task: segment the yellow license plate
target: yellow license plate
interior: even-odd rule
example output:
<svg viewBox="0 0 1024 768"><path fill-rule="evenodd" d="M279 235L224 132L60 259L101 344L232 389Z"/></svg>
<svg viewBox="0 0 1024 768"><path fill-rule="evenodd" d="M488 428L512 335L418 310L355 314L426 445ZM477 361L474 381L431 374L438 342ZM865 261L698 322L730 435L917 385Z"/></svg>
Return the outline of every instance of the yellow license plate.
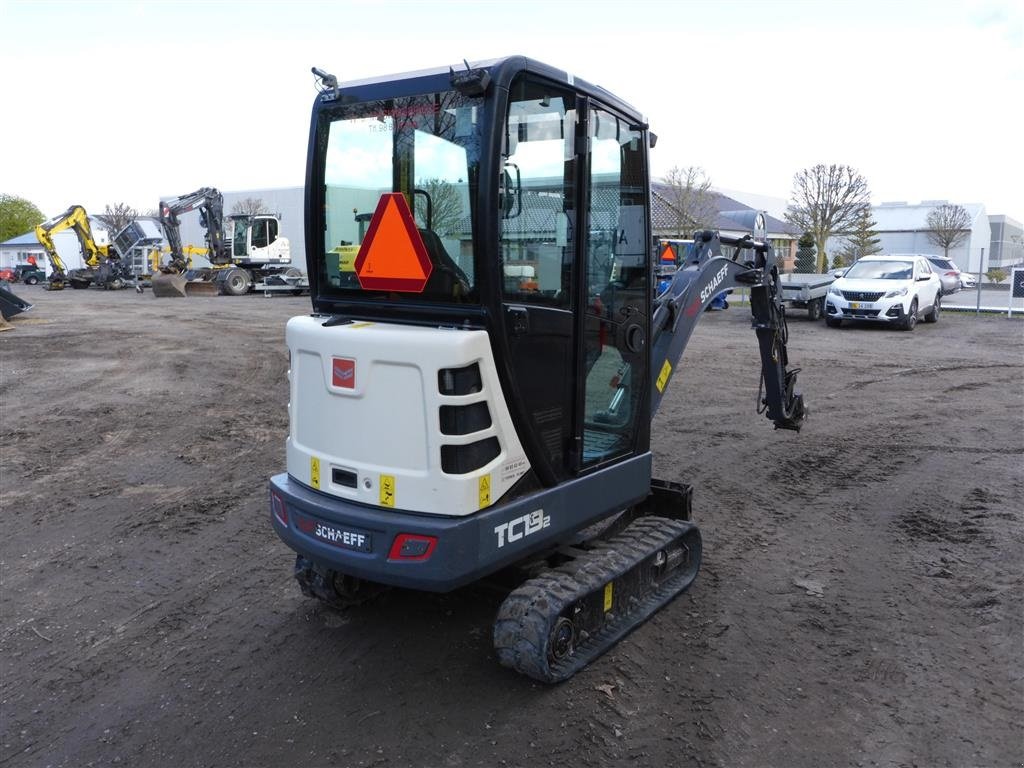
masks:
<svg viewBox="0 0 1024 768"><path fill-rule="evenodd" d="M854 309L858 309L862 307L861 303L853 302L851 304L851 308Z"/></svg>

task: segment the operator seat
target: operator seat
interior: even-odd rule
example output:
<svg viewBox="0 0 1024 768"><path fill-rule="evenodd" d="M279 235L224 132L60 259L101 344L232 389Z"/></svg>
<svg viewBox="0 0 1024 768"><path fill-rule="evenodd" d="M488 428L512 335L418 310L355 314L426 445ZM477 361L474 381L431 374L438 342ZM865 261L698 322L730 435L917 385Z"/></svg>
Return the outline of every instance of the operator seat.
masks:
<svg viewBox="0 0 1024 768"><path fill-rule="evenodd" d="M432 229L420 228L419 232L433 264L433 269L424 289L424 293L427 297L448 300L461 300L470 293L472 287L469 279L448 253L439 236Z"/></svg>

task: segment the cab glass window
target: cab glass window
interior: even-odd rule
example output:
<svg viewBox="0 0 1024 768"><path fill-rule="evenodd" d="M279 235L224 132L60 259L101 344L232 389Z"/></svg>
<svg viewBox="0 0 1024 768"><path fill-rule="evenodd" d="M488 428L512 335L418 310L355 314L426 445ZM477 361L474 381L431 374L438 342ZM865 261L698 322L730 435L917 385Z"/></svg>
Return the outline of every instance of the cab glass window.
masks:
<svg viewBox="0 0 1024 768"><path fill-rule="evenodd" d="M577 118L574 95L551 84L522 77L512 86L503 147L504 170L501 185L502 212L500 242L504 297L506 301L543 304L555 307L569 307L571 303L570 287L575 223L574 200L576 181L574 135Z"/></svg>
<svg viewBox="0 0 1024 768"><path fill-rule="evenodd" d="M462 302L475 300L472 200L476 190L480 155L480 101L452 91L340 106L326 118L318 133L324 192L324 259L320 267L325 295L380 299L392 301L421 300ZM431 264L423 289L396 291L364 289L355 271L355 261L383 194L401 193Z"/></svg>

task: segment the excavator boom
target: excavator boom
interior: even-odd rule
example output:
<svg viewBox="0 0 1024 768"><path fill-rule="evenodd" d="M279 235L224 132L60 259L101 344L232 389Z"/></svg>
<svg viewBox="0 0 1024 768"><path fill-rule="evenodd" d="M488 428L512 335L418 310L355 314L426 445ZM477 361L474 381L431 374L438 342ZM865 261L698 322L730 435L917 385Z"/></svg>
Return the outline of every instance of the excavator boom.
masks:
<svg viewBox="0 0 1024 768"><path fill-rule="evenodd" d="M206 243L206 251L202 254L212 265L221 266L232 263L224 241L223 220L223 197L216 188L204 187L187 194L158 202L159 220L170 248L170 258L166 266L153 274L151 284L154 297L183 297L187 295L215 295L219 290L217 284L207 279L190 280L188 273L191 263L191 253L186 253L191 247L182 248L179 215L198 209Z"/></svg>
<svg viewBox="0 0 1024 768"><path fill-rule="evenodd" d="M96 244L88 215L82 205L72 205L62 214L37 225L35 231L38 240L44 247L53 269L48 285L49 290L61 290L69 280L73 287L86 287L92 282L94 270L110 257L109 246ZM60 256L53 239L54 235L69 228L73 229L78 239L86 267L86 271L78 270L70 272Z"/></svg>

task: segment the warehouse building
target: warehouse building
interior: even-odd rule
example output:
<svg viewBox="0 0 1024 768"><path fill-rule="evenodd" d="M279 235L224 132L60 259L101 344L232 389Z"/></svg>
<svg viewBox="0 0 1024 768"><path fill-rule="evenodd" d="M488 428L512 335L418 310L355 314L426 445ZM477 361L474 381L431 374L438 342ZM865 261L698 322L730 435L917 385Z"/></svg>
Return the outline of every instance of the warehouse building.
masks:
<svg viewBox="0 0 1024 768"><path fill-rule="evenodd" d="M871 209L882 252L890 254L907 253L944 255L944 248L931 241L927 219L930 212L939 206L950 203L945 200L927 200L917 204L902 202L885 202ZM975 274L987 271L990 266L991 229L984 204L961 204L968 214L970 223L967 239L950 249L948 255L961 269Z"/></svg>

